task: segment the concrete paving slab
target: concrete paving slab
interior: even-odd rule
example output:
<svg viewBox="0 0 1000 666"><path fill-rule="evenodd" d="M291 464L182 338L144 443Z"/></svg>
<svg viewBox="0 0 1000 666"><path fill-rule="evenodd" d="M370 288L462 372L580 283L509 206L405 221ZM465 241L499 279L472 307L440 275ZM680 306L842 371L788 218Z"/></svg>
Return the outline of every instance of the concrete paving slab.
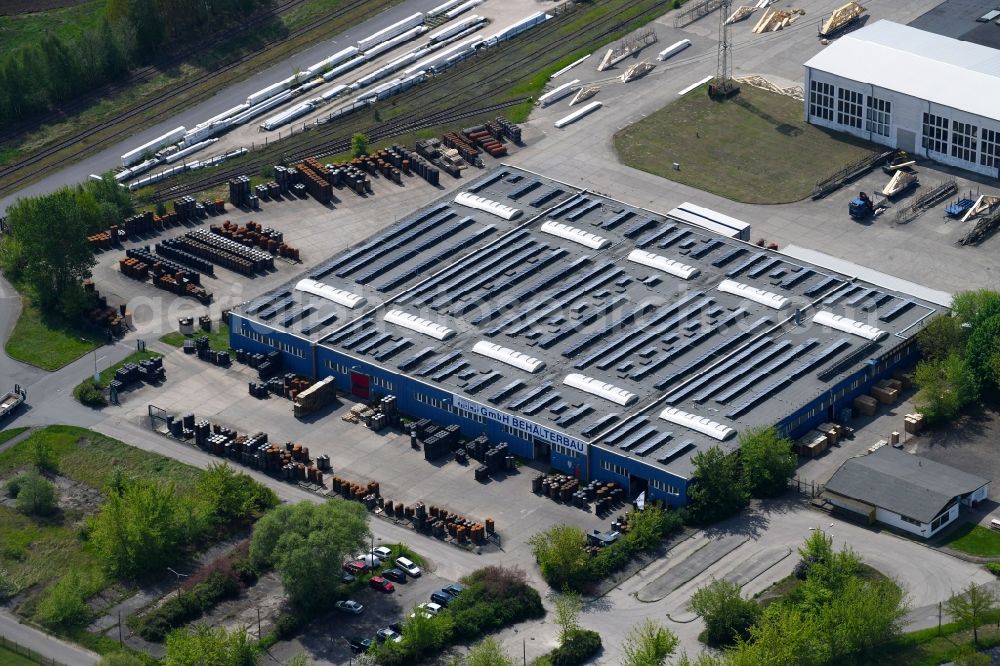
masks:
<svg viewBox="0 0 1000 666"><path fill-rule="evenodd" d="M748 537L740 535L733 535L715 539L709 540L700 548L681 560L675 560L673 566L667 571L649 583L637 593L636 597L639 601L650 602L660 601L682 585L690 581L747 541Z"/></svg>

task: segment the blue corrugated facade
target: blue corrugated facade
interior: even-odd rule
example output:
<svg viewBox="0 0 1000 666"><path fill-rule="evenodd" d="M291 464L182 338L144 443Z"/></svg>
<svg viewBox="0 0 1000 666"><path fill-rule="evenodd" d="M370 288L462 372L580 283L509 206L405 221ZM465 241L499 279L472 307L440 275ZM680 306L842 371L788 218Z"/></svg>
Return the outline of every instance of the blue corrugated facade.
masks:
<svg viewBox="0 0 1000 666"><path fill-rule="evenodd" d="M334 375L338 390L364 400L376 400L385 395L395 395L400 412L415 418L427 418L440 425L457 424L469 438L484 434L493 442L506 442L514 455L531 460L548 460L553 469L587 480L613 481L622 485L634 496L644 489L650 499L659 499L673 506L686 504L688 480L630 456L600 446L581 444L582 452L535 437L522 429L512 428L496 419L519 419L498 409L489 408L496 418L490 418L455 407L456 395L403 373L385 369L301 338L253 323L233 312L230 321L230 343L233 348L262 353L280 350L286 368L301 375L318 379ZM849 408L856 396L868 393L878 380L890 376L897 367L914 363L919 350L911 339L825 390L799 409L777 423L777 427L789 437L796 438L823 422L839 418L841 409Z"/></svg>

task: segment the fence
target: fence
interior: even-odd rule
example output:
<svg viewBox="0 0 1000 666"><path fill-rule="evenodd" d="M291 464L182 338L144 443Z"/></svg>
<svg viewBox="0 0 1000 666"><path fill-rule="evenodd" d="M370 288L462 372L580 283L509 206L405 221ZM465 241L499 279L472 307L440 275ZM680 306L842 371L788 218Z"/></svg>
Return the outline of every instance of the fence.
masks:
<svg viewBox="0 0 1000 666"><path fill-rule="evenodd" d="M818 484L814 481L806 481L796 477L789 480L788 484L790 488L797 490L800 493L811 499L817 497L824 491L824 484Z"/></svg>
<svg viewBox="0 0 1000 666"><path fill-rule="evenodd" d="M43 656L32 650L0 635L0 649L4 649L27 659L38 663L43 666L66 666L60 662L54 660ZM0 655L1 660L3 655Z"/></svg>

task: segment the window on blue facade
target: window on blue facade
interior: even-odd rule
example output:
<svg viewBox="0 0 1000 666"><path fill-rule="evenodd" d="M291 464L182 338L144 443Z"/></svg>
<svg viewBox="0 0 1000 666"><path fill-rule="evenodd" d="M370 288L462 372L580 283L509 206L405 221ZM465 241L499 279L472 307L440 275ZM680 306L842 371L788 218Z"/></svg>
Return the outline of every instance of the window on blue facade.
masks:
<svg viewBox="0 0 1000 666"><path fill-rule="evenodd" d="M624 477L629 477L628 469L623 466L612 463L608 461L601 461L601 467L605 470Z"/></svg>

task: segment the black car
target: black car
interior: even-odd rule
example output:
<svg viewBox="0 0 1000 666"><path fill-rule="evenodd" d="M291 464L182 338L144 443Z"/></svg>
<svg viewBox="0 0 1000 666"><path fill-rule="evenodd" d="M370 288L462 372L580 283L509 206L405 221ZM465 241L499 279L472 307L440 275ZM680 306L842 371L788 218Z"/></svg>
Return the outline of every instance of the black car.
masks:
<svg viewBox="0 0 1000 666"><path fill-rule="evenodd" d="M463 585L459 583L451 583L442 590L454 597L457 597L465 589Z"/></svg>
<svg viewBox="0 0 1000 666"><path fill-rule="evenodd" d="M445 590L441 590L435 592L430 595L430 598L432 602L440 604L442 606L447 606L450 602L454 600L454 597Z"/></svg>
<svg viewBox="0 0 1000 666"><path fill-rule="evenodd" d="M368 651L372 645L372 640L368 638L358 637L352 637L347 639L348 643L353 654L357 654Z"/></svg>
<svg viewBox="0 0 1000 666"><path fill-rule="evenodd" d="M341 582L344 584L348 584L353 582L357 579L354 575L347 572L342 572L341 577Z"/></svg>
<svg viewBox="0 0 1000 666"><path fill-rule="evenodd" d="M388 628L393 630L398 634L402 635L403 631L403 627L401 622L389 623Z"/></svg>
<svg viewBox="0 0 1000 666"><path fill-rule="evenodd" d="M382 573L383 577L397 583L407 583L407 578L405 572L397 568L391 568Z"/></svg>

